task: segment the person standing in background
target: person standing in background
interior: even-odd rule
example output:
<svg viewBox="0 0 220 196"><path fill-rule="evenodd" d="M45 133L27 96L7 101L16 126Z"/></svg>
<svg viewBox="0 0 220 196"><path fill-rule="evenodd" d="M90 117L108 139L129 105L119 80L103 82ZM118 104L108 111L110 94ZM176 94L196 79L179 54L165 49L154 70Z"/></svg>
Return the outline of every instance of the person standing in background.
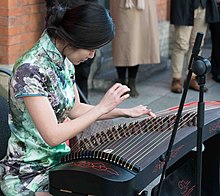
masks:
<svg viewBox="0 0 220 196"><path fill-rule="evenodd" d="M160 62L159 40L158 29L158 23L156 5L156 1L148 0L110 0L110 12L116 27L115 32L115 38L113 39L112 46L113 63L116 67L118 78L118 82L123 84L127 84L131 90L130 95L132 97L137 97L139 94L136 89L136 78L138 70L140 64L155 64ZM126 74L128 74L128 80L127 82Z"/></svg>
<svg viewBox="0 0 220 196"><path fill-rule="evenodd" d="M172 54L171 59L171 74L172 76L171 91L175 93L182 93L182 77L183 65L186 52L187 54L186 63L190 64L189 62L196 37L198 32L202 32L204 34L203 38L205 37L207 29L207 24L215 22L219 17L219 15L217 7L216 0L184 0L186 1L171 0L171 10L170 21L174 26L174 42ZM197 80L196 75L192 74L190 83L189 88L198 91L200 90ZM209 89L205 86L204 90L205 92ZM201 44L202 49L204 42L204 38Z"/></svg>
<svg viewBox="0 0 220 196"><path fill-rule="evenodd" d="M206 33L207 28L206 17L206 6L207 0L186 0L182 1L176 0L171 0L171 10L170 21L174 26L174 36L173 49L171 59L171 74L172 76L171 91L175 93L182 93L182 74L185 55L187 52L187 58L186 62L189 63L190 58L194 44L197 32L201 32L204 33L204 38ZM195 76L193 73L190 83L189 88L194 90L199 91L199 86ZM205 92L208 90L207 87L204 87ZM204 41L202 41L201 48L202 48Z"/></svg>
<svg viewBox="0 0 220 196"><path fill-rule="evenodd" d="M212 71L213 80L220 83L220 39L219 35L220 29L220 19L219 15L220 7L220 0L214 0L216 1L217 11L218 16L217 17L215 21L209 23L209 27L211 34L212 49L211 56L211 62L212 68L211 73Z"/></svg>

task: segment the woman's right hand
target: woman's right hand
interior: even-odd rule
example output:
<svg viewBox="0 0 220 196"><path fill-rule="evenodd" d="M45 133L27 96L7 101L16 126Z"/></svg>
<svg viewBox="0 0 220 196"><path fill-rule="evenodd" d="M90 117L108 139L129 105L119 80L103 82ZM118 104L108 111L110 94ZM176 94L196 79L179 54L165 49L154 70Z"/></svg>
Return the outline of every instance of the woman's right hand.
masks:
<svg viewBox="0 0 220 196"><path fill-rule="evenodd" d="M119 84L121 83L117 83L113 85L106 93L97 106L98 106L102 109L104 114L109 112L116 108L116 107L129 97L130 88L129 88L125 85Z"/></svg>

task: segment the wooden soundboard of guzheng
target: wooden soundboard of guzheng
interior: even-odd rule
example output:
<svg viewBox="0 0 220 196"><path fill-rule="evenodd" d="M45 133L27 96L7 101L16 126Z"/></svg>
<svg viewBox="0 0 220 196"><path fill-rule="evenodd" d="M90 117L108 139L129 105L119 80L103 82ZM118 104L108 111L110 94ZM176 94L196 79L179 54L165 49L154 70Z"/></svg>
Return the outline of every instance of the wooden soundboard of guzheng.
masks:
<svg viewBox="0 0 220 196"><path fill-rule="evenodd" d="M73 147L73 151L62 159L62 163L49 173L50 193L60 193L64 192L97 195L114 195L118 196L123 195L134 195L140 192L161 174L164 163L160 161L160 156L166 153L176 118L178 107L174 107L157 114L157 118L143 118L130 123L118 125L99 132L89 138L80 141ZM197 126L197 103L187 103L184 107L176 135L170 159L167 166L170 167L182 157L188 153L196 146ZM220 102L214 101L212 102L206 102L203 141L205 141L219 133L220 129Z"/></svg>

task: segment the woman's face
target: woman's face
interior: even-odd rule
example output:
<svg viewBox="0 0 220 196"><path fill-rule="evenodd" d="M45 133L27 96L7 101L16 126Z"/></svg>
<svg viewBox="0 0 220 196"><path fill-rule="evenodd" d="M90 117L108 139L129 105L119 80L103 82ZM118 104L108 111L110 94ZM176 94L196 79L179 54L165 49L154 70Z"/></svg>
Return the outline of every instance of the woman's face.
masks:
<svg viewBox="0 0 220 196"><path fill-rule="evenodd" d="M96 50L79 49L75 49L69 46L67 46L63 52L63 53L69 60L69 61L75 65L77 65L85 61L90 58L91 60L94 57Z"/></svg>

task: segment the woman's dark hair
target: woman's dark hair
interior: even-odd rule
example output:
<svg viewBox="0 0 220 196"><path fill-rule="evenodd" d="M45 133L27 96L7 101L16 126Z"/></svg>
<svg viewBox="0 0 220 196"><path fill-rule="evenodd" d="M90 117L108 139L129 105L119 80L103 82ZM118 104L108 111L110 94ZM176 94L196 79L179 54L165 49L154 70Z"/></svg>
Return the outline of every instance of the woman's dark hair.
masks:
<svg viewBox="0 0 220 196"><path fill-rule="evenodd" d="M75 48L90 49L96 49L101 47L113 40L114 34L114 25L111 17L108 11L101 5L97 3L83 1L82 3L69 7L67 4L66 6L59 4L57 4L48 9L47 17L46 25L47 23L47 30L50 36L57 38L57 37L65 41Z"/></svg>

